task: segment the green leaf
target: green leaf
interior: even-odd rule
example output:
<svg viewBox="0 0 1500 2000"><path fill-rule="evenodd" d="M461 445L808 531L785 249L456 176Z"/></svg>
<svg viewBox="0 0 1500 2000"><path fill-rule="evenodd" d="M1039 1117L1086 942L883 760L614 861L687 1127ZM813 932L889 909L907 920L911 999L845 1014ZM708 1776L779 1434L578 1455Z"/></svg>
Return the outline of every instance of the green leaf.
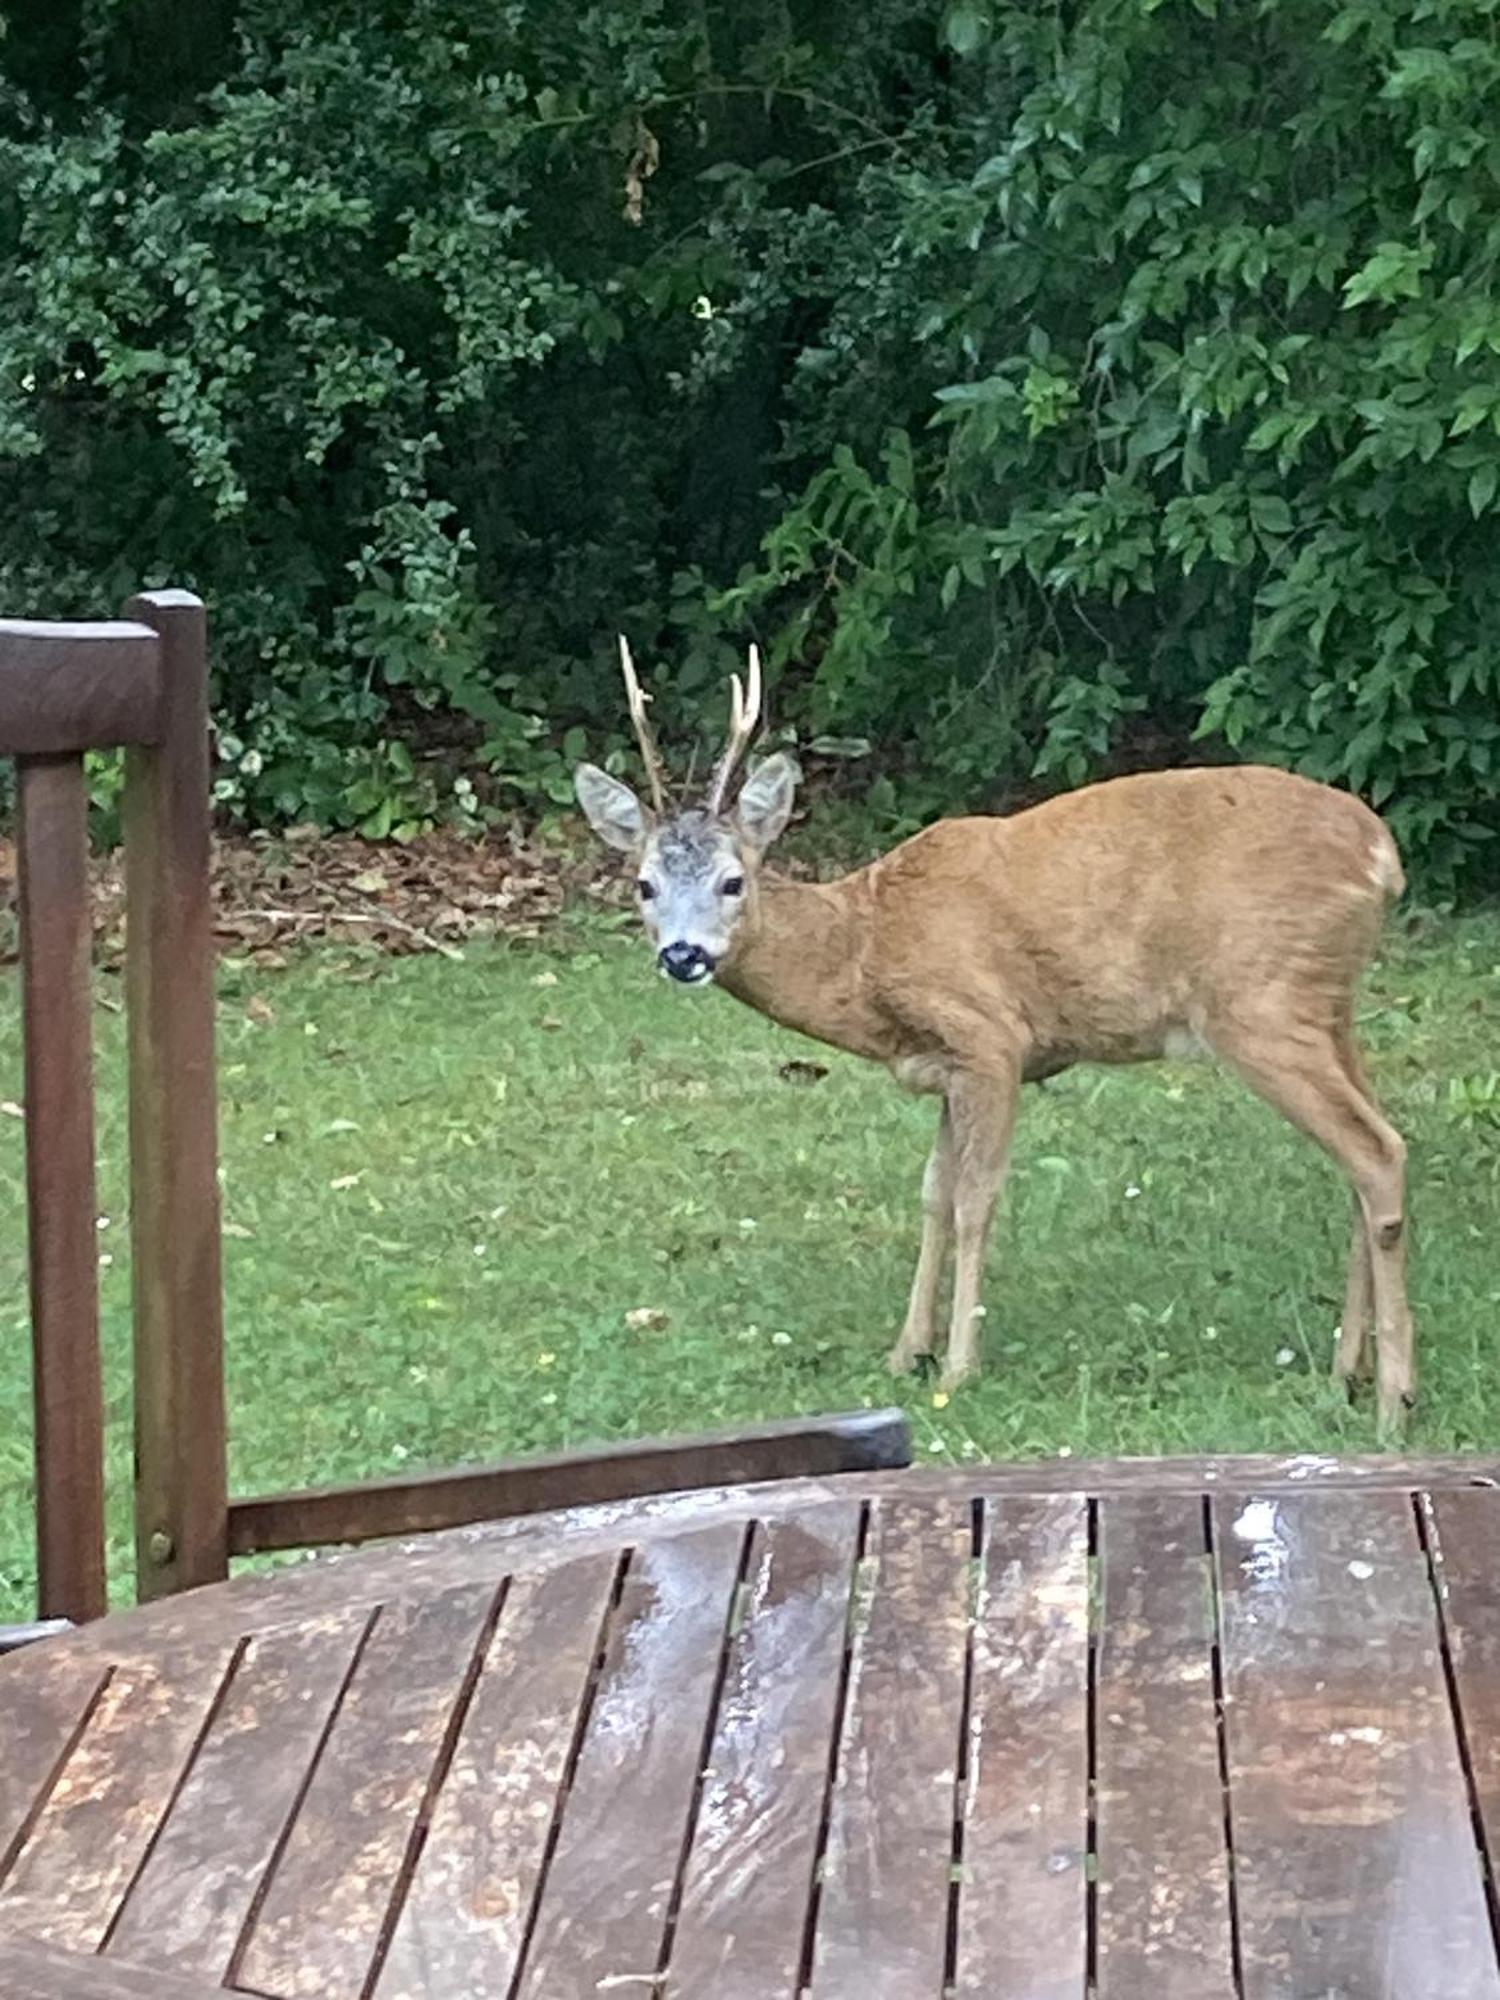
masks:
<svg viewBox="0 0 1500 2000"><path fill-rule="evenodd" d="M1477 467L1471 475L1468 485L1468 502L1472 513L1477 519L1491 503L1500 484L1500 465L1492 460Z"/></svg>
<svg viewBox="0 0 1500 2000"><path fill-rule="evenodd" d="M987 38L990 26L989 11L976 0L956 0L956 4L950 6L944 24L944 37L950 49L957 55L964 56L973 54Z"/></svg>
<svg viewBox="0 0 1500 2000"><path fill-rule="evenodd" d="M1250 500L1250 515L1255 526L1267 532L1282 534L1290 533L1294 525L1291 511L1285 499L1278 495L1255 495Z"/></svg>

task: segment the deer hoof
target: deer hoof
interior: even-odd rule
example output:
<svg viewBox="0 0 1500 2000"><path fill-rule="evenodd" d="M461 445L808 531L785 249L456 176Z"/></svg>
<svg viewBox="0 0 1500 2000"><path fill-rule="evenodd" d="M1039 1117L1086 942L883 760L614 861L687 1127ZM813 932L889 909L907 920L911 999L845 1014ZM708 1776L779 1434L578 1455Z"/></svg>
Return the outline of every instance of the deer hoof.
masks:
<svg viewBox="0 0 1500 2000"><path fill-rule="evenodd" d="M904 1376L921 1372L931 1365L932 1358L930 1350L912 1348L899 1341L887 1357L887 1368L893 1376Z"/></svg>
<svg viewBox="0 0 1500 2000"><path fill-rule="evenodd" d="M942 1392L949 1394L978 1379L980 1371L977 1363L955 1364L950 1363L943 1371L938 1385Z"/></svg>

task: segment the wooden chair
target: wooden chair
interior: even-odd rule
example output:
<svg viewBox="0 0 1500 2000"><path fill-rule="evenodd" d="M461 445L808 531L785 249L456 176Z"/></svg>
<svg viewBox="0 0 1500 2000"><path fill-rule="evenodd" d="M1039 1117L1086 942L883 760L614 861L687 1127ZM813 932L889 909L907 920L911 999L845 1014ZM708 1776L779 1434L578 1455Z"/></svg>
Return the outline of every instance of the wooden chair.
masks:
<svg viewBox="0 0 1500 2000"><path fill-rule="evenodd" d="M899 1411L876 1412L329 1488L236 1499L228 1495L216 1137L206 621L203 604L181 591L133 597L121 622L74 624L0 622L0 752L17 760L17 812L40 1616L51 1621L92 1619L106 1609L103 1397L99 1354L91 1045L91 940L84 752L123 745L134 1384L136 1589L143 1600L223 1579L232 1556L428 1531L501 1515L667 1491L909 1464L911 1439ZM0 1628L0 1650L42 1629Z"/></svg>

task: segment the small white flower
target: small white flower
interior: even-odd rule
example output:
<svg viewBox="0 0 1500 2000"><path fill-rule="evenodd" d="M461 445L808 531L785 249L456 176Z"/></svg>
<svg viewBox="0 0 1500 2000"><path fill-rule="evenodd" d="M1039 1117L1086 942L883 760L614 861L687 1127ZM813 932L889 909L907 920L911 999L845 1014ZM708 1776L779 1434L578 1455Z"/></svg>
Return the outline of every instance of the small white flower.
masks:
<svg viewBox="0 0 1500 2000"><path fill-rule="evenodd" d="M1130 1184L1124 1189L1125 1199L1134 1199L1140 1197L1142 1190L1138 1185Z"/></svg>
<svg viewBox="0 0 1500 2000"><path fill-rule="evenodd" d="M777 1330L770 1335L770 1343L779 1347L789 1346L792 1342L792 1336L784 1330Z"/></svg>
<svg viewBox="0 0 1500 2000"><path fill-rule="evenodd" d="M1281 1347L1275 1355L1275 1364L1282 1369L1291 1366L1296 1358L1294 1350L1287 1347Z"/></svg>

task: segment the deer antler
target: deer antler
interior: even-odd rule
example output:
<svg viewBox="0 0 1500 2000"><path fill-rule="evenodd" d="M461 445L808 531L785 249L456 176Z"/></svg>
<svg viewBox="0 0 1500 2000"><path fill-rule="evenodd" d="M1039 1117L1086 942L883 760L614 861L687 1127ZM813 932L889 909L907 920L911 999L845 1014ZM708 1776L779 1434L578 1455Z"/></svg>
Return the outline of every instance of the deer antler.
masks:
<svg viewBox="0 0 1500 2000"><path fill-rule="evenodd" d="M706 801L708 811L715 815L722 811L728 787L737 766L753 738L759 722L762 694L759 649L751 643L748 655L747 686L743 686L737 673L731 677L732 696L730 733L723 752L715 768Z"/></svg>
<svg viewBox="0 0 1500 2000"><path fill-rule="evenodd" d="M629 710L644 764L654 810L660 816L665 815L665 794L663 766L647 714L647 707L650 697L642 689L635 671L628 643L621 634L618 639L621 666L626 688Z"/></svg>

